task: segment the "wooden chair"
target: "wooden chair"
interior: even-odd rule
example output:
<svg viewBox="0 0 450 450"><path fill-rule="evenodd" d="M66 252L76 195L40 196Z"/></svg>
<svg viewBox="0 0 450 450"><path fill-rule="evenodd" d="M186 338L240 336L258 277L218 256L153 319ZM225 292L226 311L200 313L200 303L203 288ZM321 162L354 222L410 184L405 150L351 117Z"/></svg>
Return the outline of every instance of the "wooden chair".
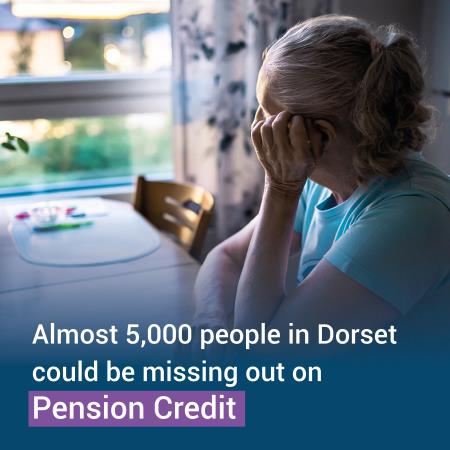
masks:
<svg viewBox="0 0 450 450"><path fill-rule="evenodd" d="M190 255L199 260L208 226L212 216L214 201L212 194L199 186L169 182L149 181L143 176L138 176L134 202L134 208L150 222L159 229L172 235L180 245L184 247Z"/></svg>

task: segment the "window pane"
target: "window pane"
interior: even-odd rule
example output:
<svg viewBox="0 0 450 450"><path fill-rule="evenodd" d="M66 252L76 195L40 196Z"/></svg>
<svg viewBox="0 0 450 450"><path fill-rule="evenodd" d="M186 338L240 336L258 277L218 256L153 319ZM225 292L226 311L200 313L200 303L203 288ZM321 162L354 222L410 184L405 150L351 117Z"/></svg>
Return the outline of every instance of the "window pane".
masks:
<svg viewBox="0 0 450 450"><path fill-rule="evenodd" d="M29 140L31 148L29 155L18 152L10 152L6 150L0 150L0 195L24 186L28 188L38 185L43 185L47 188L52 188L61 183L61 187L80 186L91 181L92 185L105 184L116 184L124 181L123 177L144 173L160 176L171 176L173 168L170 133L170 118L168 113L154 113L148 114L55 120L40 119L31 121L0 121L0 136L8 130L11 134L21 136Z"/></svg>
<svg viewBox="0 0 450 450"><path fill-rule="evenodd" d="M81 71L102 71L119 72L142 71L168 71L171 63L171 51L168 0L141 0L133 2L82 0L61 1L56 2L27 0L8 2L0 1L0 46L2 53L0 60L0 77L5 77L18 75L59 76Z"/></svg>

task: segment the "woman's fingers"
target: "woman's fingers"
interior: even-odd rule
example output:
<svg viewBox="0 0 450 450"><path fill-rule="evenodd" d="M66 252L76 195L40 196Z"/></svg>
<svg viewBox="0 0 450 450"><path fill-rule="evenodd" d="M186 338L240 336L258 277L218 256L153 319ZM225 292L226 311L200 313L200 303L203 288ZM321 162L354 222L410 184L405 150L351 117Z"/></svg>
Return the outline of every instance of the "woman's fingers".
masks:
<svg viewBox="0 0 450 450"><path fill-rule="evenodd" d="M264 122L264 120L260 120L253 125L251 131L251 136L252 142L254 146L257 151L262 148L262 143L261 130L260 132L261 127Z"/></svg>
<svg viewBox="0 0 450 450"><path fill-rule="evenodd" d="M252 129L251 134L252 142L255 149L256 154L260 162L264 168L268 173L272 173L272 169L270 161L268 158L267 152L264 148L261 129L265 122L265 120L261 120L255 124Z"/></svg>
<svg viewBox="0 0 450 450"><path fill-rule="evenodd" d="M279 169L279 164L276 153L277 151L273 136L273 123L277 116L272 116L266 119L261 128L262 142L262 149L260 159L267 173L272 177Z"/></svg>
<svg viewBox="0 0 450 450"><path fill-rule="evenodd" d="M261 132L263 148L270 152L274 145L274 142L272 126L273 123L276 118L276 116L272 116L267 119L266 119L261 128Z"/></svg>
<svg viewBox="0 0 450 450"><path fill-rule="evenodd" d="M273 138L275 143L279 148L287 150L291 148L291 143L289 139L289 122L293 115L285 110L277 115L273 122L272 126L273 130Z"/></svg>
<svg viewBox="0 0 450 450"><path fill-rule="evenodd" d="M289 135L291 143L294 148L301 153L304 160L309 160L312 156L311 149L311 145L305 123L303 117L297 115L292 118L291 125L289 131Z"/></svg>
<svg viewBox="0 0 450 450"><path fill-rule="evenodd" d="M320 131L314 126L314 124L311 119L306 119L305 123L309 140L311 144L311 151L313 155L316 164L321 157L323 151L322 138Z"/></svg>
<svg viewBox="0 0 450 450"><path fill-rule="evenodd" d="M252 139L258 158L270 179L278 183L290 183L304 182L314 169L321 155L321 136L310 119L305 120L299 115L294 116L286 110L275 116L272 116L265 120L258 121L252 128Z"/></svg>

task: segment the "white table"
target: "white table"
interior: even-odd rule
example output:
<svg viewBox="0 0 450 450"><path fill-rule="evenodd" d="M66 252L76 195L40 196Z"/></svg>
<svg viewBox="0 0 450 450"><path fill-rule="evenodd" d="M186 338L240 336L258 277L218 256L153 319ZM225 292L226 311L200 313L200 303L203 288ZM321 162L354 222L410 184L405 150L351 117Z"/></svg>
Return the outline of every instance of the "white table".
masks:
<svg viewBox="0 0 450 450"><path fill-rule="evenodd" d="M38 323L43 322L47 323L54 322L61 327L87 328L108 327L114 324L124 329L128 323L187 323L192 318L193 308L192 289L199 266L187 253L168 238L161 234L161 245L154 253L139 259L127 262L90 267L53 267L30 264L20 257L7 230L8 220L4 208L0 212L0 331L1 359L25 360L33 350L30 344ZM126 203L106 200L108 209L132 208ZM54 346L48 348L48 356L57 356L59 350ZM80 348L73 351L79 358L87 348L80 353ZM60 352L68 352L67 348L60 347ZM44 351L39 357L45 357Z"/></svg>

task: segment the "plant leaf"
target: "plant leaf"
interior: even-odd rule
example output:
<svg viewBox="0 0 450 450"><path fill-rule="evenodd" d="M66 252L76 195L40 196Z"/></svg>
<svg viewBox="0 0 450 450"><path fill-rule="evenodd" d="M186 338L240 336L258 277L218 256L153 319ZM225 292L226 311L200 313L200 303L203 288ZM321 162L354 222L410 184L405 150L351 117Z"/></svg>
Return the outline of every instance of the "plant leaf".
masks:
<svg viewBox="0 0 450 450"><path fill-rule="evenodd" d="M20 149L27 153L29 152L29 144L23 139L18 137L16 138L17 142L17 143Z"/></svg>
<svg viewBox="0 0 450 450"><path fill-rule="evenodd" d="M12 144L8 142L4 142L6 143L2 143L1 146L7 149L12 151L16 151L16 147Z"/></svg>
<svg viewBox="0 0 450 450"><path fill-rule="evenodd" d="M10 142L15 138L8 132L5 133L7 138L8 142Z"/></svg>

